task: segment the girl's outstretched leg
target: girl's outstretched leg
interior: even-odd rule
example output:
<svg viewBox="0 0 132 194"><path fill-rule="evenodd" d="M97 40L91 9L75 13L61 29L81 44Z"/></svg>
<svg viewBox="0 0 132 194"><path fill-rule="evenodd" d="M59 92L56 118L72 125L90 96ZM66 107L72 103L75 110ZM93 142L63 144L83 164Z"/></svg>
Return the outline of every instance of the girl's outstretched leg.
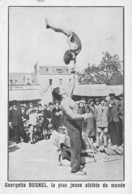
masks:
<svg viewBox="0 0 132 194"><path fill-rule="evenodd" d="M62 33L69 37L71 33L70 30L65 29L61 27L61 28L55 26L49 23L47 19L45 19L46 27L48 29L52 29L53 31Z"/></svg>

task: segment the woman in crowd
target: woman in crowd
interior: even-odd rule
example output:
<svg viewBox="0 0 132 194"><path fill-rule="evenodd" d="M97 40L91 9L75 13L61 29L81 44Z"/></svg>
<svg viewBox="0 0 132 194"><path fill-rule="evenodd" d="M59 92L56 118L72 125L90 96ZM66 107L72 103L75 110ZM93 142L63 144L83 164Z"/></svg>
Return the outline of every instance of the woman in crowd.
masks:
<svg viewBox="0 0 132 194"><path fill-rule="evenodd" d="M84 102L80 101L78 104L77 114L78 112L78 114L82 114L86 113L85 106Z"/></svg>
<svg viewBox="0 0 132 194"><path fill-rule="evenodd" d="M95 128L96 130L95 121L94 114L95 112L94 101L92 97L90 100L89 98L88 104L86 106L86 113L91 113L93 117L87 119L86 128L86 132L89 138L91 138L91 139L94 143L95 139L96 132Z"/></svg>

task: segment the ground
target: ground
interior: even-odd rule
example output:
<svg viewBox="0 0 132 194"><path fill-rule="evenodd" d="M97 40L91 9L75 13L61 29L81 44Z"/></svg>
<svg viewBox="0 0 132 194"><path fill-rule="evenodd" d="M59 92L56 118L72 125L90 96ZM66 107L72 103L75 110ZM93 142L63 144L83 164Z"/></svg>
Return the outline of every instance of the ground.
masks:
<svg viewBox="0 0 132 194"><path fill-rule="evenodd" d="M122 180L123 178L123 159L113 160L114 161L104 162L103 160L99 160L96 162L93 161L93 159L87 158L87 163L84 169L84 171L88 174L86 175L75 175L70 173L70 163L67 161L63 160L63 165L61 166L58 165L58 160L57 149L53 144L52 139L48 140L44 140L40 141L35 144L25 143L23 142L19 144L11 143L10 142L9 149L9 180L17 180L17 181L21 180L34 181L32 180L39 181L58 181L67 180L71 181L76 180L80 181L81 180L91 181L112 180Z"/></svg>

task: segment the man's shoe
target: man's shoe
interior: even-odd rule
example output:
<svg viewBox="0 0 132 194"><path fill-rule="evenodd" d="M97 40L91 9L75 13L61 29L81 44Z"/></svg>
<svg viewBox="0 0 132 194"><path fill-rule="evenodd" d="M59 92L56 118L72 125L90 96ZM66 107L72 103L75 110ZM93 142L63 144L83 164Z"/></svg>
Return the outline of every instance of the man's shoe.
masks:
<svg viewBox="0 0 132 194"><path fill-rule="evenodd" d="M75 172L72 171L70 172L76 175L87 175L87 173L83 171L80 170Z"/></svg>

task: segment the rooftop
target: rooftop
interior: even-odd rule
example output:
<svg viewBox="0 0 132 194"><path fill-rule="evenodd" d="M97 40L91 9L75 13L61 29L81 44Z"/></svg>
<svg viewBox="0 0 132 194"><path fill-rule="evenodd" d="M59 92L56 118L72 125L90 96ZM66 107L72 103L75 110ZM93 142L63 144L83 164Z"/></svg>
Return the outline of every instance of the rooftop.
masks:
<svg viewBox="0 0 132 194"><path fill-rule="evenodd" d="M40 75L44 75L42 74L47 75L45 74L52 75L59 75L57 74L65 75L69 75L70 73L69 68L66 66L41 66L40 65L39 70Z"/></svg>
<svg viewBox="0 0 132 194"><path fill-rule="evenodd" d="M12 85L10 84L15 85L38 85L38 81L36 76L35 73L21 73L17 72L19 73L9 73L9 85Z"/></svg>

